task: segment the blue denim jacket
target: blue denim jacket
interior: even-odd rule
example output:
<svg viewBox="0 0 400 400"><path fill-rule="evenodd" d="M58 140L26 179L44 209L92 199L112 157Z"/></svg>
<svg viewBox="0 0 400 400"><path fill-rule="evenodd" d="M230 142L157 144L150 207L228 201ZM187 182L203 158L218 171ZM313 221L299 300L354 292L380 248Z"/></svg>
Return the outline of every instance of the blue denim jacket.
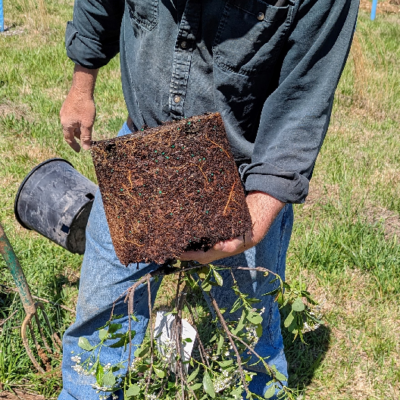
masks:
<svg viewBox="0 0 400 400"><path fill-rule="evenodd" d="M265 192L284 202L294 203L303 202L306 196L314 164L328 127L335 90L349 51L357 15L358 0L95 0L75 0L73 21L68 23L66 33L67 54L75 63L88 68L100 68L120 51L123 89L128 111L136 129L146 125L152 127L168 120L217 111L222 115L234 156L240 166L241 175L247 191L257 190Z"/></svg>

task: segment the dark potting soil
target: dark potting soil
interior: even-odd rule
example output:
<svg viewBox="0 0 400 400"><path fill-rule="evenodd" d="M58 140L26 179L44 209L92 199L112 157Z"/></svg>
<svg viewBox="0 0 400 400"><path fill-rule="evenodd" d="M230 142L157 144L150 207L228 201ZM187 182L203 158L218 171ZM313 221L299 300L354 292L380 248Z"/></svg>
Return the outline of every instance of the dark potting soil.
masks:
<svg viewBox="0 0 400 400"><path fill-rule="evenodd" d="M117 256L124 265L141 261L163 263L168 260L177 258L187 249L206 250L220 241L240 236L251 230L251 219L245 200L245 193L230 148L220 114L215 113L167 123L155 128L148 129L122 137L92 143L92 154L110 232Z"/></svg>

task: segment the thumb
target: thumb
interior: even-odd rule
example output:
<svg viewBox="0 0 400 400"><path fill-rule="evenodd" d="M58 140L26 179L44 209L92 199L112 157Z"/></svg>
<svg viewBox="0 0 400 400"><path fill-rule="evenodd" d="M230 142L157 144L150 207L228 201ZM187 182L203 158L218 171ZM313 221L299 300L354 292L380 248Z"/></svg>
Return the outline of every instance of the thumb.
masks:
<svg viewBox="0 0 400 400"><path fill-rule="evenodd" d="M92 132L92 128L89 128L81 126L80 131L81 131L80 138L81 145L84 150L89 150L91 147Z"/></svg>

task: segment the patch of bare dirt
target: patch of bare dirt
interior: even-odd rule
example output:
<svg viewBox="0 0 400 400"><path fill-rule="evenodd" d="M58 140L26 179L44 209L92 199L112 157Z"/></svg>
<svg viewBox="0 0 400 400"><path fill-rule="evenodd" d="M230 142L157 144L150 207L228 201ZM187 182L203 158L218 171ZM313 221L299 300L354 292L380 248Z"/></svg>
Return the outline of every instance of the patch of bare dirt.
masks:
<svg viewBox="0 0 400 400"><path fill-rule="evenodd" d="M13 393L4 391L0 392L0 400L45 400L45 397L41 396L42 395L31 394L21 391L17 390Z"/></svg>
<svg viewBox="0 0 400 400"><path fill-rule="evenodd" d="M379 2L377 8L377 14L383 13L388 14L395 14L400 13L400 0L387 0L389 1ZM360 3L360 9L369 12L371 12L372 4L373 3L369 0L361 0Z"/></svg>
<svg viewBox="0 0 400 400"><path fill-rule="evenodd" d="M385 236L386 239L390 239L396 236L400 238L400 216L397 212L387 209L383 207L377 206L371 204L367 204L364 212L366 216L367 220L370 224L383 223Z"/></svg>
<svg viewBox="0 0 400 400"><path fill-rule="evenodd" d="M315 177L310 182L309 192L303 209L306 210L310 209L317 205L317 204L322 205L329 203L332 199L336 200L340 198L340 190L339 185L328 184L324 183L322 179Z"/></svg>
<svg viewBox="0 0 400 400"><path fill-rule="evenodd" d="M23 104L16 104L6 100L6 101L0 104L0 117L5 117L9 115L14 115L15 119L19 119L23 118L29 121L30 121L29 116L29 109L27 105Z"/></svg>

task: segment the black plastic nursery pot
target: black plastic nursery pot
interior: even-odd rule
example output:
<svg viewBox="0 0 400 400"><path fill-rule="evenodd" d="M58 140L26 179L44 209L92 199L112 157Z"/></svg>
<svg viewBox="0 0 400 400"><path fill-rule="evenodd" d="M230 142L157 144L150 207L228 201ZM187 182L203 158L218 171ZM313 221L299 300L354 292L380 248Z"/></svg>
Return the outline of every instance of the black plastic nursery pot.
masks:
<svg viewBox="0 0 400 400"><path fill-rule="evenodd" d="M33 168L20 185L15 201L14 210L16 218L23 227L37 232L73 253L83 254L85 249L85 230L97 187L94 183L76 171L68 161L58 158L54 158L45 161Z"/></svg>

